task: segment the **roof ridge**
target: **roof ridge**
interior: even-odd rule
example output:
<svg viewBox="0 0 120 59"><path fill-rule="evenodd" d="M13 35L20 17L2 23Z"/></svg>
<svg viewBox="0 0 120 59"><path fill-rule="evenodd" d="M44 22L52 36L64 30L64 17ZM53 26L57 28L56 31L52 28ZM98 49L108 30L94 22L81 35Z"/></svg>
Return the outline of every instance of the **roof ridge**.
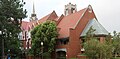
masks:
<svg viewBox="0 0 120 59"><path fill-rule="evenodd" d="M57 24L57 26L60 22L65 16L63 14L58 18Z"/></svg>
<svg viewBox="0 0 120 59"><path fill-rule="evenodd" d="M84 15L88 8L81 9L85 11L82 13L82 15L76 24L72 29L75 29L80 21L80 20ZM80 10L80 11L82 11ZM85 10L84 9L85 9Z"/></svg>
<svg viewBox="0 0 120 59"><path fill-rule="evenodd" d="M23 22L30 23L27 21L21 21Z"/></svg>
<svg viewBox="0 0 120 59"><path fill-rule="evenodd" d="M67 17L73 15L87 8L84 8L74 13L68 14L70 15L64 16Z"/></svg>
<svg viewBox="0 0 120 59"><path fill-rule="evenodd" d="M95 28L94 34L97 35L108 35L109 32L99 23L100 22L95 19L97 18L94 18L90 20L89 21L83 30L83 31L80 36L85 36L88 31L90 28L91 26L94 30Z"/></svg>
<svg viewBox="0 0 120 59"><path fill-rule="evenodd" d="M52 13L50 13L50 14L47 19L48 20L54 13L57 19L58 16L55 11L54 9ZM53 20L53 19L52 18L52 20Z"/></svg>

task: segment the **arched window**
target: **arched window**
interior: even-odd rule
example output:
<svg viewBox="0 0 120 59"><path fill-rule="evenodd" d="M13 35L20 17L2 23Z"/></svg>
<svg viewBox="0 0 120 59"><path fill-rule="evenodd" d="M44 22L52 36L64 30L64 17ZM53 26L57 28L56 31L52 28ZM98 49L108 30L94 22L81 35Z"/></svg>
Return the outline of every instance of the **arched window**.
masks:
<svg viewBox="0 0 120 59"><path fill-rule="evenodd" d="M71 13L75 13L75 8L72 8L71 11Z"/></svg>

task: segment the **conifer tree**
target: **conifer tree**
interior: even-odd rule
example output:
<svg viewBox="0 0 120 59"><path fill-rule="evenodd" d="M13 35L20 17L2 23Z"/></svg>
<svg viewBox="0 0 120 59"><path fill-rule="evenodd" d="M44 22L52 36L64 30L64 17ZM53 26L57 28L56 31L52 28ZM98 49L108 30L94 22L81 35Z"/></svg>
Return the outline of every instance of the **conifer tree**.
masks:
<svg viewBox="0 0 120 59"><path fill-rule="evenodd" d="M18 36L19 32L20 34L21 29L20 28L22 19L26 17L26 12L27 14L26 10L23 9L23 7L25 3L23 0L22 1L20 0L0 0L0 31L5 32L1 34L3 35L0 36L0 40L4 40L4 48L5 56L6 54L7 56L8 52L9 49L9 54L10 52L11 56L18 56L20 49L19 50L20 44ZM0 44L0 48L2 45L2 41L0 41L1 43ZM0 51L3 51L1 49L3 49L3 48L1 48ZM3 53L0 53L0 54L1 55Z"/></svg>

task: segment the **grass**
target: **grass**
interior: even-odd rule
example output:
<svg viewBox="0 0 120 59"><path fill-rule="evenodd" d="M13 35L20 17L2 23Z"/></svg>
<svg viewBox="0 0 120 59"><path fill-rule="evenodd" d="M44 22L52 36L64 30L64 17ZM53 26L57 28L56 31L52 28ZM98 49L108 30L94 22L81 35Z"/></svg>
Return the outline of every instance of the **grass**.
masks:
<svg viewBox="0 0 120 59"><path fill-rule="evenodd" d="M115 57L117 58L112 58L115 59L120 59L120 57ZM69 58L72 59L78 59L76 58Z"/></svg>
<svg viewBox="0 0 120 59"><path fill-rule="evenodd" d="M112 58L115 59L120 59L120 57L115 57L117 58Z"/></svg>
<svg viewBox="0 0 120 59"><path fill-rule="evenodd" d="M80 54L80 56L86 56L86 54L82 53L84 54Z"/></svg>
<svg viewBox="0 0 120 59"><path fill-rule="evenodd" d="M78 59L76 58L69 58L72 59Z"/></svg>

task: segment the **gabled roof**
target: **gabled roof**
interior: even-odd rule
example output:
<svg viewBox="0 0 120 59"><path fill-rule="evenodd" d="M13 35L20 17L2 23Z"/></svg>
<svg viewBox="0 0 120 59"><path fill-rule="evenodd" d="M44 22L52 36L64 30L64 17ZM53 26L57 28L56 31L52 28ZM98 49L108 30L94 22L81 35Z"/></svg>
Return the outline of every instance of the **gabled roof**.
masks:
<svg viewBox="0 0 120 59"><path fill-rule="evenodd" d="M97 35L108 35L108 31L98 22L94 17L92 20L90 20L84 29L81 35L79 36L85 36L88 31L90 28L91 26L94 30L95 28L94 34Z"/></svg>
<svg viewBox="0 0 120 59"><path fill-rule="evenodd" d="M48 15L47 15L39 20L38 19L38 23L41 23L46 21L50 15L49 13Z"/></svg>
<svg viewBox="0 0 120 59"><path fill-rule="evenodd" d="M29 22L23 21L22 20L21 29L24 30L28 30L27 26Z"/></svg>
<svg viewBox="0 0 120 59"><path fill-rule="evenodd" d="M58 30L59 35L58 38L66 38L70 36L70 28L74 29L78 26L76 25L80 23L80 24L84 24L79 22L83 20L80 19L84 16L85 12L87 12L87 10L92 10L92 7L89 5L88 7L81 10L77 12L70 14L66 16L62 15L59 17L57 15L55 11L54 11L51 13L40 19L40 20L29 22L24 23L23 21L22 25L22 29L23 28L27 30L29 30L30 27L30 29L33 28L33 24L35 26L44 22L47 20L51 20L56 22ZM95 19L95 18L91 20L86 22L86 25L85 23L86 26L83 26L85 27L80 30L82 31L83 30L82 34L79 36L84 36L92 25L95 30L96 28L96 33L95 31L96 35L100 34L103 35L101 34L107 35L108 33L100 23Z"/></svg>
<svg viewBox="0 0 120 59"><path fill-rule="evenodd" d="M40 23L45 22L47 20L56 20L57 17L58 19L58 17L55 11L53 11L53 12L44 17L37 21Z"/></svg>
<svg viewBox="0 0 120 59"><path fill-rule="evenodd" d="M57 18L58 17L55 11L53 11L53 12L49 14L38 20L35 20L30 22L22 21L21 28L23 30L28 30L28 31L33 28L35 27L33 26L37 26L37 25L42 23L46 21L46 20L50 20L53 19L53 20Z"/></svg>
<svg viewBox="0 0 120 59"><path fill-rule="evenodd" d="M77 24L80 19L80 16L81 18L84 13L86 9L85 7L84 9L83 9L79 11L74 13L67 16L64 16L64 17L60 22L57 27L60 28L59 33L59 35L60 33L59 38L64 38L69 37L69 30L70 28L74 28L76 24L76 22Z"/></svg>

